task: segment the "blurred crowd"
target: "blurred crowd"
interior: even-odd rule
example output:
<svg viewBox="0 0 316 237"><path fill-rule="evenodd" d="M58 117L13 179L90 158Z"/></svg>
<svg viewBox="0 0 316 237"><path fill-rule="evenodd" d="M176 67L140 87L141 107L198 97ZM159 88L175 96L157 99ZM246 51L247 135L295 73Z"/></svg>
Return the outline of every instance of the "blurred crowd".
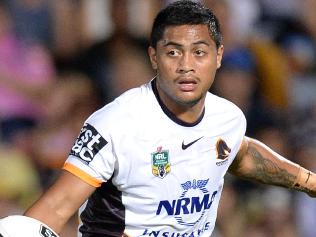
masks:
<svg viewBox="0 0 316 237"><path fill-rule="evenodd" d="M85 119L94 111L101 107L126 90L149 81L154 75L147 56L148 38L154 16L169 0L0 0L0 212L0 216L20 214L55 180ZM277 152L311 170L316 172L316 0L203 0L213 10L220 20L224 39L225 51L222 66L210 91L236 103L244 112L248 121L247 135L260 139ZM214 237L316 237L316 201L305 194L238 180L228 174L220 206ZM60 236L75 237L77 218L75 215Z"/></svg>

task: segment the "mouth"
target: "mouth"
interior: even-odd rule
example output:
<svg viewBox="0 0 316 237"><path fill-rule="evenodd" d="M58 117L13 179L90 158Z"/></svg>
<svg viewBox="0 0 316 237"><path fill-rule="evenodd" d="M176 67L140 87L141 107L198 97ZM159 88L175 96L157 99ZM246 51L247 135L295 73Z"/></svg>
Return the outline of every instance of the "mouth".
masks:
<svg viewBox="0 0 316 237"><path fill-rule="evenodd" d="M198 80L194 78L190 77L186 77L184 78L180 78L177 80L177 84L180 90L185 92L189 92L195 90L198 84Z"/></svg>

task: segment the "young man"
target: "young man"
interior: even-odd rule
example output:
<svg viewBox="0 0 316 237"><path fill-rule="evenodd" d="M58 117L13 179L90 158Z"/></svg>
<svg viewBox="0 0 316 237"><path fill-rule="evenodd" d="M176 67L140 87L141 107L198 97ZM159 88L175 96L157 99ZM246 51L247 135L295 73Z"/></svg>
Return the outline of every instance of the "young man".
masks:
<svg viewBox="0 0 316 237"><path fill-rule="evenodd" d="M157 76L148 84L128 91L89 117L72 149L59 180L24 214L44 222L58 233L72 215L81 207L79 235L84 237L113 236L210 236L214 227L219 202L226 172L229 172L239 177L294 189L305 192L312 197L316 197L316 178L315 174L280 156L258 141L245 137L246 121L241 111L233 104L208 92L213 82L217 70L220 66L224 49L221 40L221 35L218 21L211 11L198 3L187 1L179 1L168 6L159 13L154 22L151 37L151 45L148 50L153 69L157 71Z"/></svg>

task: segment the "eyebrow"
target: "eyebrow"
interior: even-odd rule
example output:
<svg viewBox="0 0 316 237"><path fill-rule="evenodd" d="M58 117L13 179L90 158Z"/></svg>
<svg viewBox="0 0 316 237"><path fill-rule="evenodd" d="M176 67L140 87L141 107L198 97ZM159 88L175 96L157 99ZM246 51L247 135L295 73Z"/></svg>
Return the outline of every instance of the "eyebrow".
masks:
<svg viewBox="0 0 316 237"><path fill-rule="evenodd" d="M165 43L164 41L163 46L165 47L169 46L173 46L182 47L183 45L179 43L172 41L167 42ZM199 40L201 41L194 42L193 45L196 45L203 44L207 46L209 46L211 45L207 42L203 40Z"/></svg>
<svg viewBox="0 0 316 237"><path fill-rule="evenodd" d="M169 41L167 42L163 42L163 46L165 47L170 46L175 46L182 47L183 45L179 43L173 41Z"/></svg>
<svg viewBox="0 0 316 237"><path fill-rule="evenodd" d="M193 43L195 45L203 44L207 46L209 46L211 45L207 42L203 40L198 41Z"/></svg>

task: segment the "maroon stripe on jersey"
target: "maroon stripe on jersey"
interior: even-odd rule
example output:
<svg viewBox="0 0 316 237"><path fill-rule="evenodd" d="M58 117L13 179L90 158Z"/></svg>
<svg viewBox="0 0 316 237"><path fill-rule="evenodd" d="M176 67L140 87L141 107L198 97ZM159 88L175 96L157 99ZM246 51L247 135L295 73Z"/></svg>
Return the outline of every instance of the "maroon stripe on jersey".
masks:
<svg viewBox="0 0 316 237"><path fill-rule="evenodd" d="M122 202L122 193L112 184L111 179L106 182L91 195L83 212L81 213L80 217L83 224L78 230L82 233L82 237L102 237L107 236L111 237L118 236L122 236L125 228L125 208Z"/></svg>

